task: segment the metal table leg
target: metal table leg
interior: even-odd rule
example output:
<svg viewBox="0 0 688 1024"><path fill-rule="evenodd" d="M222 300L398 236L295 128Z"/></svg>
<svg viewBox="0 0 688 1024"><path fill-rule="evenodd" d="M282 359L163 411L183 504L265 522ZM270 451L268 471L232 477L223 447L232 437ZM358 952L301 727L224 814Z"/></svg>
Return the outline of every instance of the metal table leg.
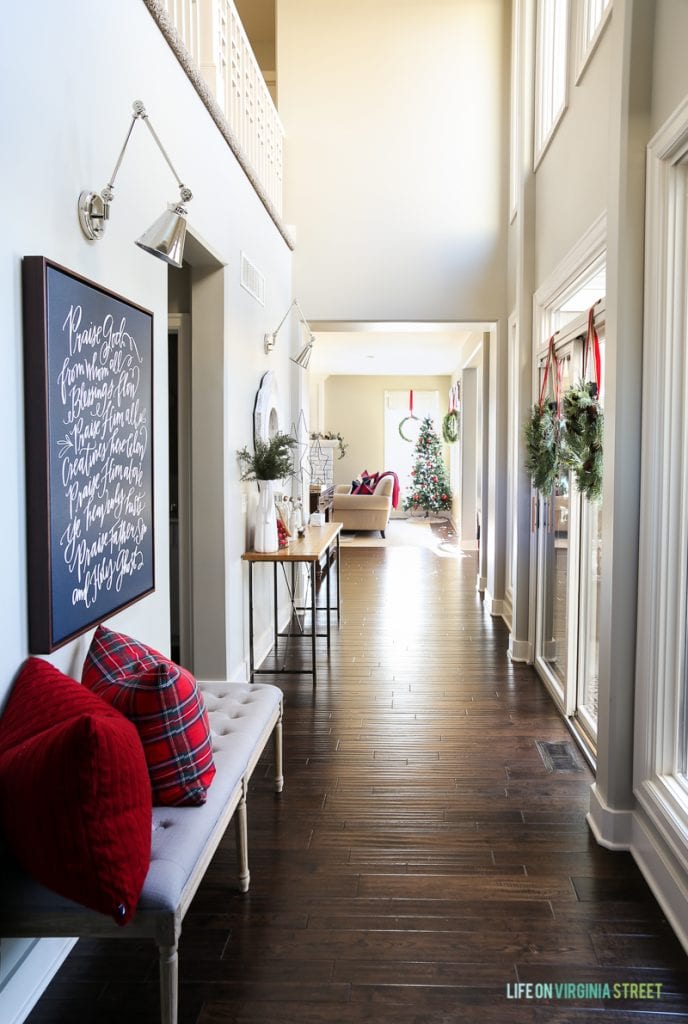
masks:
<svg viewBox="0 0 688 1024"><path fill-rule="evenodd" d="M312 617L311 636L312 658L312 665L313 687L315 688L317 680L316 643L316 564L313 560L310 565L311 583L311 609Z"/></svg>
<svg viewBox="0 0 688 1024"><path fill-rule="evenodd" d="M339 626L341 619L341 615L340 611L341 607L340 586L340 536L338 532L336 539L336 587L337 609L337 620Z"/></svg>
<svg viewBox="0 0 688 1024"><path fill-rule="evenodd" d="M331 625L330 621L331 611L331 577L330 550L329 548L326 554L326 601L327 605L326 614L326 631L328 655L329 655L331 646Z"/></svg>
<svg viewBox="0 0 688 1024"><path fill-rule="evenodd" d="M253 564L250 560L248 564L249 574L249 681L253 683L254 677L254 634L253 611Z"/></svg>

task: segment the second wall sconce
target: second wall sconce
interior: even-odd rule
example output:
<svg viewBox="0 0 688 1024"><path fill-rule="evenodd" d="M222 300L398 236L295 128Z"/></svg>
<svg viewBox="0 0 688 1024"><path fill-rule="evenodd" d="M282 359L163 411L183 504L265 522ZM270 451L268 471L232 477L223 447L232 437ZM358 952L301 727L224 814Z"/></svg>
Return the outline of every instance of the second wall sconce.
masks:
<svg viewBox="0 0 688 1024"><path fill-rule="evenodd" d="M313 346L315 342L315 338L305 317L296 299L293 299L291 303L275 331L264 336L264 350L266 354L270 353L275 346L277 334L286 320L289 314L294 307L297 309L300 321L304 326L308 332L308 342L301 350L296 357L289 357L292 361L305 370L308 366Z"/></svg>
<svg viewBox="0 0 688 1024"><path fill-rule="evenodd" d="M180 201L172 204L136 242L139 247L173 266L181 268L186 230L186 210L183 204L193 199L192 192L182 183L148 117L144 104L140 100L133 103L133 117L123 145L109 181L100 193L84 191L79 195L78 206L80 225L85 236L91 240L102 239L110 211L110 205L114 197L114 183L135 124L139 119L144 121L172 172L180 189Z"/></svg>

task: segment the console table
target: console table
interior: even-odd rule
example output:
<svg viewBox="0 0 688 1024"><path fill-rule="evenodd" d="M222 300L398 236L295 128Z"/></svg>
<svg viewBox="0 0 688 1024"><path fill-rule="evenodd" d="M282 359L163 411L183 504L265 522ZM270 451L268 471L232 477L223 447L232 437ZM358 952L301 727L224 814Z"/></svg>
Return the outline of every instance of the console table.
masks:
<svg viewBox="0 0 688 1024"><path fill-rule="evenodd" d="M307 526L304 537L292 540L288 546L274 552L247 551L241 558L248 563L249 643L249 681L253 681L255 674L311 674L315 687L317 678L316 637L325 637L329 653L331 640L331 613L336 610L338 624L340 620L340 540L341 524L331 522L318 527ZM286 667L274 669L254 669L254 629L253 568L256 563L272 563L273 569L274 638L276 652L280 637L307 637L311 639L311 669L291 669ZM297 563L308 564L311 590L311 628L310 633L294 633L280 634L278 623L278 567L293 566ZM318 610L316 572L323 556L327 556L327 566L333 552L336 563L336 605L331 604L331 573L326 571L326 627L323 633L317 633L316 617ZM294 576L292 572L291 585L287 578L292 610L297 613L308 609L296 607Z"/></svg>

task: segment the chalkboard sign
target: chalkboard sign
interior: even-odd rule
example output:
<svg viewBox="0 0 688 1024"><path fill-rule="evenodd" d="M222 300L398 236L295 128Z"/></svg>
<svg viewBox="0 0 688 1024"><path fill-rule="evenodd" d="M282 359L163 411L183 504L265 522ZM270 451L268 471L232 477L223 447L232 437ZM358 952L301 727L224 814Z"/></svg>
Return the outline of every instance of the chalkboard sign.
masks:
<svg viewBox="0 0 688 1024"><path fill-rule="evenodd" d="M152 386L152 313L42 257L28 256L23 259L23 273L29 618L29 642L32 653L47 653L154 589Z"/></svg>

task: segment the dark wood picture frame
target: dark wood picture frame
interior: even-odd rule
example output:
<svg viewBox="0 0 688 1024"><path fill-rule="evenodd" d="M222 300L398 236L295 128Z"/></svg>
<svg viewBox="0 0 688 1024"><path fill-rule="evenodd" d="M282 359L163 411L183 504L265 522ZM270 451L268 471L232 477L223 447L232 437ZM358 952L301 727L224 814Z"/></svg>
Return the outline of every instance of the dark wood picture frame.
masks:
<svg viewBox="0 0 688 1024"><path fill-rule="evenodd" d="M29 646L32 653L49 653L106 618L155 590L153 456L153 313L42 256L27 256L22 260L27 513Z"/></svg>

